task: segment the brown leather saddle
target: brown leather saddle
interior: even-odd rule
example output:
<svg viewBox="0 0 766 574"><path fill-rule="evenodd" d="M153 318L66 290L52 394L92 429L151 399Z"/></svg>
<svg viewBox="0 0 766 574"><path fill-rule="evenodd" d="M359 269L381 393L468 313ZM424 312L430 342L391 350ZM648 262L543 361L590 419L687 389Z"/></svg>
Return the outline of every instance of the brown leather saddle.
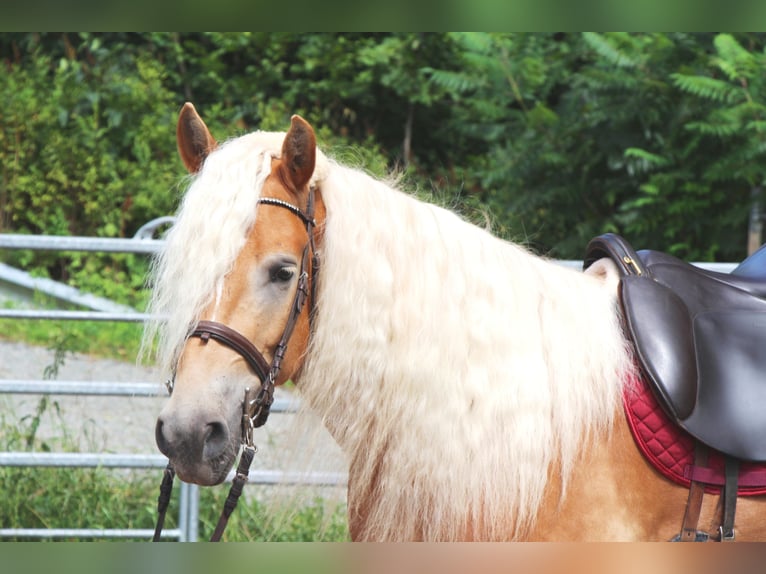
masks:
<svg viewBox="0 0 766 574"><path fill-rule="evenodd" d="M627 334L634 344L637 360L664 410L678 425L707 446L737 459L749 461L766 461L766 244L729 274L704 270L662 252L646 250L637 252L619 235L605 234L595 238L588 244L584 265L585 269L600 258L609 257L616 263L622 276L619 294Z"/></svg>

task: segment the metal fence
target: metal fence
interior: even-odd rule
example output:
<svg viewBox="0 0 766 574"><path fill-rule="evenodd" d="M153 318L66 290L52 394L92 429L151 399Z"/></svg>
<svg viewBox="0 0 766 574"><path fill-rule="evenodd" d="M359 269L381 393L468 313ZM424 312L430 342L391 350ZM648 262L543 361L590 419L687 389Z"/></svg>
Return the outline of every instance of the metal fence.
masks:
<svg viewBox="0 0 766 574"><path fill-rule="evenodd" d="M0 249L18 249L152 254L164 243L151 238L154 229L159 225L170 222L167 218L161 218L145 225L133 239L18 235L0 234ZM82 467L163 469L167 463L167 458L158 454L110 454L88 453L22 452L0 452L0 466L59 467ZM157 397L161 386L155 383L128 383L97 381L0 380L0 394L29 394L96 395ZM0 309L0 318L47 320L72 320L134 322L144 322L149 318L146 314L103 305L100 310L68 310ZM16 537L35 538L151 538L154 529L23 529L0 528L0 538ZM184 541L196 541L198 536L199 508L199 491L197 486L181 483L179 507L178 528L164 530L163 537ZM278 470L250 470L249 482L262 485L287 484L322 486L336 486L345 484L346 476L338 473L286 474ZM52 295L79 305L88 305L88 301L62 287L50 288ZM297 408L294 402L277 399L272 408L272 412L289 412ZM730 272L736 265L725 263L704 263L697 265L722 272ZM44 288L46 280L34 280L27 277L27 289ZM581 261L559 261L563 265L580 269ZM232 481L233 470L226 480Z"/></svg>
<svg viewBox="0 0 766 574"><path fill-rule="evenodd" d="M94 304L69 288L41 279L34 279L25 274L14 273L14 280L27 290L40 289L57 298L74 304L90 306L101 310L78 310L0 309L0 318L15 319L132 322L145 322L150 316L114 305ZM0 234L0 249L18 249L152 254L164 243L150 238L157 225L170 222L167 218L161 218L144 226L133 239L20 235ZM163 469L167 464L167 458L159 454L113 454L78 452L74 453L46 452L0 452L0 466L110 468L137 469ZM141 382L19 380L0 380L0 394L72 395L138 397L156 397L161 395L161 384ZM116 539L133 538L150 539L153 534L153 524L151 529L68 529L0 528L0 538L97 538ZM163 537L183 541L196 541L198 537L199 513L199 487L181 482L180 486L177 528L163 530ZM284 473L280 471L264 469L251 469L248 482L261 485L286 484L321 486L337 486L345 484L346 476L341 473ZM271 410L276 413L293 412L298 407L295 401L276 398ZM234 475L233 470L226 479L230 482Z"/></svg>

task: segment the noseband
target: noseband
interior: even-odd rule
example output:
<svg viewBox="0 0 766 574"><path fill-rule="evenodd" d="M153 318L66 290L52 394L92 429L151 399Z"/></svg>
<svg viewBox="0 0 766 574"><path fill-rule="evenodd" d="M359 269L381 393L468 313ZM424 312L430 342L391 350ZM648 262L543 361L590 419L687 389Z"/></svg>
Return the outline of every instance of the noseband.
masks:
<svg viewBox="0 0 766 574"><path fill-rule="evenodd" d="M234 480L211 541L219 540L247 480L250 465L254 455L253 430L265 424L273 401L274 389L289 340L309 296L309 325L312 323L315 304L316 278L319 266L319 259L315 249L313 232L316 225L314 217L314 189L309 188L306 212L294 205L276 198L267 197L258 199L257 204L277 206L286 209L301 219L305 226L308 236L308 240L303 250L300 273L295 294L287 321L270 363L251 341L237 331L222 323L213 321L199 321L187 338L200 338L205 345L211 338L229 348L241 356L260 381L260 389L254 394L249 386L245 391L242 421L242 438L243 450ZM175 472L170 462L165 469L158 502L158 518L153 540L159 541L169 501ZM309 288L308 257L311 256L311 279ZM172 393L173 385L173 380L168 385L168 390Z"/></svg>

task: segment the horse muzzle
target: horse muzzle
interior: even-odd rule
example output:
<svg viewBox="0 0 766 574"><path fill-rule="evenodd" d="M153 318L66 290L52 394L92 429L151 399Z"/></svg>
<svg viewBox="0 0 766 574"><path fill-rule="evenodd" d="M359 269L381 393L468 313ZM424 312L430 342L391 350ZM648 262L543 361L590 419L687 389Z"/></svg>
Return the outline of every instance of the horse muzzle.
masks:
<svg viewBox="0 0 766 574"><path fill-rule="evenodd" d="M230 423L218 415L201 412L183 418L176 415L173 410L165 408L161 413L155 426L155 440L160 451L167 456L179 478L185 482L208 486L222 483L232 467L240 445L241 424L238 417L232 430Z"/></svg>

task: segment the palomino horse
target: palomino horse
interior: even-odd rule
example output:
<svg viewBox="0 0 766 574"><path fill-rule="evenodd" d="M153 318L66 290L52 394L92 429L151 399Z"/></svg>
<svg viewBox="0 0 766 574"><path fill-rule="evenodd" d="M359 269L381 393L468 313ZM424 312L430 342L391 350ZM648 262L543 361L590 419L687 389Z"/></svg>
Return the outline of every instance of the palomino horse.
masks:
<svg viewBox="0 0 766 574"><path fill-rule="evenodd" d="M259 387L254 372L278 385L292 378L303 399L320 417L349 459L348 518L353 540L670 540L678 533L689 490L662 477L638 451L625 418L621 397L635 375L631 350L624 337L616 297L618 277L614 265L603 261L587 274L564 268L472 225L445 209L420 201L367 174L332 161L318 150L311 125L294 115L288 134L255 132L218 145L191 104L185 104L178 122L178 148L192 179L165 249L154 264L152 311L166 318L146 332L147 341L159 334L158 360L174 377L173 394L157 419L156 440L182 480L208 486L222 482L235 461L241 441L245 388ZM762 497L741 498L737 510L737 539L766 539L766 508ZM705 497L699 524L716 526L717 496Z"/></svg>

